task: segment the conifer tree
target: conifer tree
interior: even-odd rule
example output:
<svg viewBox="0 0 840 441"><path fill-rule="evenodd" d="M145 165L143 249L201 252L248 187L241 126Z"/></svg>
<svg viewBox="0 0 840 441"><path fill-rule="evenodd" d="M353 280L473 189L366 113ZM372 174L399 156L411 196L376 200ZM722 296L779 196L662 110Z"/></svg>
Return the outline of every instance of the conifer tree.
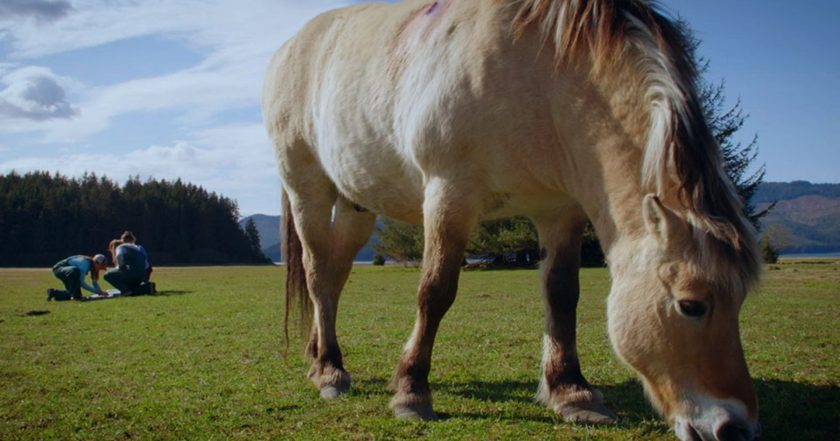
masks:
<svg viewBox="0 0 840 441"><path fill-rule="evenodd" d="M0 177L0 266L47 266L69 255L106 253L108 242L126 230L134 232L139 242L153 254L156 265L178 263L242 263L267 261L259 248L254 249L252 239L238 224L239 213L235 201L178 180L174 182L151 180L142 183L138 177L129 178L123 187L108 179L89 174L73 179L44 172L34 172L23 175L12 172Z"/></svg>
<svg viewBox="0 0 840 441"><path fill-rule="evenodd" d="M423 249L423 230L422 226L412 225L400 222L383 216L381 226L376 227L379 235L379 242L374 244L374 249L381 255L400 262L418 262L422 259Z"/></svg>
<svg viewBox="0 0 840 441"><path fill-rule="evenodd" d="M251 251L254 255L258 255L262 254L259 231L253 218L249 218L245 226L245 234L249 244L250 244Z"/></svg>

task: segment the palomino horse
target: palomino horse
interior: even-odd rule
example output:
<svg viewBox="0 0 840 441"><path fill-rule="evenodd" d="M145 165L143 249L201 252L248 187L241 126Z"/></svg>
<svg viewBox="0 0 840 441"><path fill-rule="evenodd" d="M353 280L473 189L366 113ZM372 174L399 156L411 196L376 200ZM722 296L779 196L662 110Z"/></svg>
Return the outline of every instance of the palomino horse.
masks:
<svg viewBox="0 0 840 441"><path fill-rule="evenodd" d="M283 178L288 268L287 307L299 297L311 302L313 319L307 353L313 359L309 376L325 398L333 398L351 386L337 341L335 324L340 294L355 255L371 235L377 213L424 225L425 243L416 322L396 371L391 407L398 417L435 419L428 379L435 336L444 315L454 300L468 235L480 220L522 214L536 223L544 258L541 269L545 309L544 361L537 398L569 421L610 422L615 417L581 372L576 347L576 313L581 233L587 218L592 220L608 257L613 283L608 302L609 334L615 351L641 378L650 399L683 440L752 440L758 434L757 403L741 346L738 321L740 307L760 268L753 232L743 216L741 204L722 169L721 156L698 103L692 59L680 28L643 0L410 0L397 4L368 4L319 15L276 53L269 68L263 96L263 110Z"/></svg>

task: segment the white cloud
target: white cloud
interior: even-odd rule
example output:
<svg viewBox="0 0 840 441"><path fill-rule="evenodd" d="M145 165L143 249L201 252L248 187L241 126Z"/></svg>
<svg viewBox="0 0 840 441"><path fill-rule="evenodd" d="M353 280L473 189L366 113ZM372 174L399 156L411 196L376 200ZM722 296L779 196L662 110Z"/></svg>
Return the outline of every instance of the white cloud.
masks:
<svg viewBox="0 0 840 441"><path fill-rule="evenodd" d="M47 28L31 21L8 20L6 27L8 31L12 57L26 59L87 48L128 38L160 34L190 33L196 31L196 20L206 9L206 3L194 0L186 0L175 2L162 0L113 2L97 0L76 0L72 13L53 23Z"/></svg>
<svg viewBox="0 0 840 441"><path fill-rule="evenodd" d="M149 178L174 180L179 178L238 201L242 214L267 213L279 213L280 183L271 146L262 124L242 124L215 128L195 133L189 139L175 142L167 146L153 146L123 154L103 152L95 153L87 152L45 156L30 156L0 162L0 173L7 173L13 170L20 172L35 170L57 171L64 175L77 177L89 172L108 177L122 184L129 176L139 176L143 179Z"/></svg>
<svg viewBox="0 0 840 441"><path fill-rule="evenodd" d="M13 125L0 125L0 132L42 132L44 142L76 142L107 128L113 118L130 112L173 110L184 114L181 120L199 123L222 111L251 106L257 108L264 73L272 53L307 21L322 11L351 3L347 1L315 0L304 2L293 0L252 0L244 1L222 0L215 2L188 0L176 2L162 0L113 3L100 0L81 0L74 2L73 13L50 25L49 30L28 21L10 23L8 27L13 57L23 59L84 48L135 37L150 36L164 37L199 49L207 55L202 62L191 68L155 77L145 78L103 87L92 86L78 90L73 104L80 110L72 121L25 122ZM154 62L154 54L148 54L150 63Z"/></svg>
<svg viewBox="0 0 840 441"><path fill-rule="evenodd" d="M272 53L319 12L355 2L348 0L186 0L177 2L166 0L72 0L72 10L46 26L34 20L8 20L0 15L0 37L9 49L10 60L0 60L0 78L18 71L35 73L38 68L21 66L39 63L39 57L73 51L82 57L86 48L131 38L152 37L188 46L204 56L201 62L187 69L110 85L86 84L48 72L48 76L67 96L45 85L33 89L54 92L28 95L19 88L8 89L6 101L30 105L30 117L38 112L52 110L55 116L74 110L73 118L16 118L13 124L0 118L0 132L16 136L2 141L7 147L0 162L0 172L41 170L56 171L69 176L79 176L88 171L123 183L128 176L162 179L181 179L238 200L242 214L279 213L280 183L273 154L262 123L232 120L210 128L227 112L242 110L244 115L253 115L258 108L264 73ZM191 136L128 152L94 151L92 135L104 132L115 118L140 112L165 112L181 125L178 130ZM23 149L17 144L36 145L38 137L43 145L40 149ZM154 53L143 53L150 63L155 63ZM61 66L52 66L61 75ZM50 101L58 107L48 108Z"/></svg>
<svg viewBox="0 0 840 441"><path fill-rule="evenodd" d="M64 80L52 73L49 69L34 66L30 66L4 73L0 78L0 85L6 84L0 91L0 130L7 124L19 124L21 120L41 121L58 118L70 118L76 114L77 110L67 102L64 88L61 84Z"/></svg>
<svg viewBox="0 0 840 441"><path fill-rule="evenodd" d="M40 22L44 22L56 20L66 16L71 9L71 5L68 1L60 0L3 0L0 4L0 17L16 20L31 18Z"/></svg>
<svg viewBox="0 0 840 441"><path fill-rule="evenodd" d="M107 128L111 119L121 115L133 112L148 112L168 110L175 110L184 114L198 113L209 115L233 108L258 106L260 95L249 90L253 87L249 82L258 82L257 78L245 75L237 66L230 66L214 72L194 69L177 72L172 74L126 82L111 86L91 88L86 91L84 99L77 104L81 111L72 121L55 121L50 124L30 128L45 131L44 142L76 142ZM201 123L204 119L192 120L196 123Z"/></svg>
<svg viewBox="0 0 840 441"><path fill-rule="evenodd" d="M125 39L154 35L180 38L200 48L223 53L228 49L246 50L252 48L261 53L265 47L276 48L306 22L320 12L353 3L349 0L218 0L214 1L200 0L133 0L117 2L106 0L75 0L72 13L47 28L27 21L7 20L4 26L10 36L11 55L15 58L29 59L46 55L87 48Z"/></svg>

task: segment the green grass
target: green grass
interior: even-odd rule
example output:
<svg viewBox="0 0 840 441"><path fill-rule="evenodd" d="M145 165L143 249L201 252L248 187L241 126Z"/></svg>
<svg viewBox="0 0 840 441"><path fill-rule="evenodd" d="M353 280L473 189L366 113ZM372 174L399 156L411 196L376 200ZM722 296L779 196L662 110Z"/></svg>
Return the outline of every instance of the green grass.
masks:
<svg viewBox="0 0 840 441"><path fill-rule="evenodd" d="M59 285L48 270L0 270L0 439L443 439L675 440L645 401L640 385L611 352L605 330L605 299L610 285L607 270L583 270L578 343L585 375L605 392L608 404L622 419L615 427L591 427L567 424L545 408L532 402L540 369L542 312L535 270L465 272L462 276L459 295L439 334L431 377L436 409L445 418L431 423L398 421L390 416L387 385L413 323L418 270L402 268L356 267L344 294L338 327L346 365L353 376L353 389L345 398L324 402L305 376L308 367L302 360L302 342L294 341L288 358L283 357L281 289L284 270L272 267L156 268L159 295L92 302L45 303L45 289ZM742 329L748 361L757 386L766 440L830 440L840 436L840 330L837 305L840 300L840 261L820 263L788 262L769 268L760 291L749 299L742 315Z"/></svg>

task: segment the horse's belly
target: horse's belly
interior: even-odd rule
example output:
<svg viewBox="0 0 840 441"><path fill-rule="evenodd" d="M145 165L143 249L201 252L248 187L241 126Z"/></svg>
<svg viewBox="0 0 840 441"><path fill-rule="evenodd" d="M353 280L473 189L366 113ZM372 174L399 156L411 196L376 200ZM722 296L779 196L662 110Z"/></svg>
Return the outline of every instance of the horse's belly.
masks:
<svg viewBox="0 0 840 441"><path fill-rule="evenodd" d="M567 194L562 192L548 192L535 194L513 193L496 193L494 198L498 203L487 207L486 211L481 216L483 220L492 220L517 216L540 217L557 217L578 204Z"/></svg>
<svg viewBox="0 0 840 441"><path fill-rule="evenodd" d="M395 151L383 146L361 146L357 144L337 149L331 152L322 152L322 163L342 196L367 210L409 223L422 223L422 213L423 195L422 176L418 170L404 161Z"/></svg>

